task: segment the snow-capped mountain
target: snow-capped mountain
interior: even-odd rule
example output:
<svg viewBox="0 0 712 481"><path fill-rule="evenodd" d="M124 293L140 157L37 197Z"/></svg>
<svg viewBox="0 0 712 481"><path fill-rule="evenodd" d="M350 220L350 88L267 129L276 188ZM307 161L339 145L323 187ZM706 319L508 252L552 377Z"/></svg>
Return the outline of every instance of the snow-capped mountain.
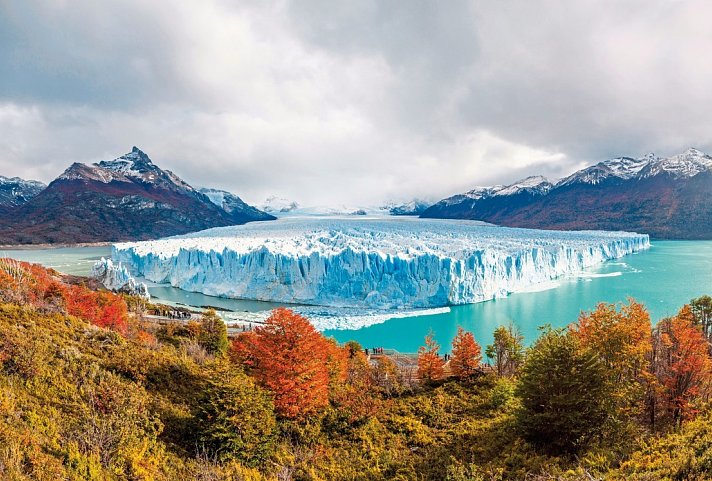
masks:
<svg viewBox="0 0 712 481"><path fill-rule="evenodd" d="M0 208L11 208L20 206L24 204L41 192L46 186L44 183L32 180L25 180L18 177L9 178L0 176Z"/></svg>
<svg viewBox="0 0 712 481"><path fill-rule="evenodd" d="M659 157L651 153L639 158L621 157L603 161L580 170L555 183L550 182L541 176L530 177L509 186L482 187L444 199L423 212L422 217L476 219L507 226L558 229L593 229L632 230L648 233L657 238L712 238L712 157L696 149L689 149L683 153L669 157Z"/></svg>
<svg viewBox="0 0 712 481"><path fill-rule="evenodd" d="M627 157L623 157L607 160L574 173L558 182L557 186L569 185L577 183L592 184L596 184L606 179L613 177L624 179L628 179L636 177L645 166L660 159L651 153L643 157L636 159Z"/></svg>
<svg viewBox="0 0 712 481"><path fill-rule="evenodd" d="M287 213L295 210L299 208L299 204L297 202L273 195L267 198L263 204L259 205L259 209L265 212L272 214Z"/></svg>
<svg viewBox="0 0 712 481"><path fill-rule="evenodd" d="M385 206L384 210L387 210L390 215L401 216L413 216L422 214L426 209L432 205L432 202L419 199L413 199L412 201L405 203L391 203Z"/></svg>
<svg viewBox="0 0 712 481"><path fill-rule="evenodd" d="M211 202L222 209L230 215L239 216L243 216L247 214L251 215L256 220L273 220L275 217L247 204L238 196L227 191L203 187L198 189L199 192L207 196Z"/></svg>
<svg viewBox="0 0 712 481"><path fill-rule="evenodd" d="M394 215L399 216L410 216L419 215L427 209L433 203L419 199L414 199L405 203L390 201L380 205L353 205L341 204L304 206L295 201L276 196L270 196L258 207L264 211L279 217L294 216L349 216L353 215L384 216Z"/></svg>
<svg viewBox="0 0 712 481"><path fill-rule="evenodd" d="M542 176L530 176L515 183L501 188L495 191L492 195L497 196L505 196L514 195L522 193L527 193L533 195L546 195L554 186L549 180Z"/></svg>
<svg viewBox="0 0 712 481"><path fill-rule="evenodd" d="M712 157L696 149L692 148L683 153L667 158L654 158L641 168L638 174L640 178L651 177L662 174L667 174L676 178L691 178L703 172L708 172L712 166Z"/></svg>
<svg viewBox="0 0 712 481"><path fill-rule="evenodd" d="M256 220L265 220L274 218L247 205L242 208L235 201L230 210L214 204L209 197L195 189L172 172L160 168L141 150L134 146L131 152L116 159L92 164L74 163L37 195L19 207L10 210L0 218L0 244L80 242L150 239L215 227L238 224Z"/></svg>

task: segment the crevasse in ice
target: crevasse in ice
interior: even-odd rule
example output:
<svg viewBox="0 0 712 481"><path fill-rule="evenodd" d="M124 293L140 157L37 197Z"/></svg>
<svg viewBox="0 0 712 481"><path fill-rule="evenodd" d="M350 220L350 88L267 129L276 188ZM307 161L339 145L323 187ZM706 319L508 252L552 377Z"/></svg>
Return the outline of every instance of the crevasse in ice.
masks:
<svg viewBox="0 0 712 481"><path fill-rule="evenodd" d="M506 228L471 221L377 218L286 218L273 222L257 222L239 226L217 228L159 240L114 244L112 256L115 262L120 262L148 280L215 296L341 307L396 308L423 308L472 303L499 297L565 275L575 274L590 266L648 248L648 235L622 232L580 231L573 232Z"/></svg>

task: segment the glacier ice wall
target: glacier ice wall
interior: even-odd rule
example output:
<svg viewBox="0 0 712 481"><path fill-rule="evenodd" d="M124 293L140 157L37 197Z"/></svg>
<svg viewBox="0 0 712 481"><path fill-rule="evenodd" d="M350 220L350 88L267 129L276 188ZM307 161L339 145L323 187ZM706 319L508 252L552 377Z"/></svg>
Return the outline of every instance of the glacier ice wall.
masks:
<svg viewBox="0 0 712 481"><path fill-rule="evenodd" d="M505 228L471 221L377 218L286 218L274 222L217 228L161 240L114 244L112 254L114 261L129 266L134 273L152 281L217 296L302 304L388 309L435 307L478 302L498 297L565 275L574 274L590 266L648 248L648 235L620 232L584 231L571 232Z"/></svg>
<svg viewBox="0 0 712 481"><path fill-rule="evenodd" d="M90 275L98 280L108 289L117 292L124 292L133 295L137 295L150 300L150 295L146 284L137 282L126 267L120 263L116 264L110 259L106 259L103 257L94 263Z"/></svg>

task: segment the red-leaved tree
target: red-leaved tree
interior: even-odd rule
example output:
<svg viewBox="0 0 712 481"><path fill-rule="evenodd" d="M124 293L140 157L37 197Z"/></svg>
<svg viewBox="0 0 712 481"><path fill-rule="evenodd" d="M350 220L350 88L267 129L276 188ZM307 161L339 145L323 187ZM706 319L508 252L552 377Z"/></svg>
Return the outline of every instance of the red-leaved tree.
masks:
<svg viewBox="0 0 712 481"><path fill-rule="evenodd" d="M240 338L234 343L232 357L243 362L258 382L272 393L276 410L281 417L291 419L303 419L305 415L321 410L329 404L329 380L343 376L332 371L338 363L334 358L334 345L316 330L307 319L285 308L279 308L274 310L263 326L256 328L253 334L246 336L244 343Z"/></svg>
<svg viewBox="0 0 712 481"><path fill-rule="evenodd" d="M476 342L472 333L464 330L462 327L458 326L457 333L452 343L452 356L450 362L450 367L454 376L460 379L472 378L478 371L482 357L480 345Z"/></svg>
<svg viewBox="0 0 712 481"><path fill-rule="evenodd" d="M655 372L663 389L663 402L670 420L673 424L678 425L684 420L695 416L695 411L692 402L709 383L712 375L712 362L709 355L707 342L700 326L695 325L693 315L688 305L684 306L677 316L660 321L655 332L656 341L655 366Z"/></svg>
<svg viewBox="0 0 712 481"><path fill-rule="evenodd" d="M661 420L678 426L683 420L692 418L696 413L693 401L700 396L707 387L712 376L712 364L710 360L707 342L700 326L694 324L694 317L688 305L684 306L676 316L660 321L654 331L651 358L652 369L657 382L655 388L651 390L649 405L651 424L655 427Z"/></svg>

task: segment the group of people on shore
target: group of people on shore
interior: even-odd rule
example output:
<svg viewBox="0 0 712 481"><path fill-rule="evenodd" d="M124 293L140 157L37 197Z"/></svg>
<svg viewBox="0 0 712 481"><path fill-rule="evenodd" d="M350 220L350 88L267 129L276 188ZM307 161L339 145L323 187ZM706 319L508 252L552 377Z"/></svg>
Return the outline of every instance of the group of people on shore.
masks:
<svg viewBox="0 0 712 481"><path fill-rule="evenodd" d="M156 311L156 315L167 318L172 319L178 319L183 320L190 319L193 315L189 312L177 310L157 309Z"/></svg>
<svg viewBox="0 0 712 481"><path fill-rule="evenodd" d="M365 348L364 351L366 355L366 356L373 355L383 355L384 353L384 348L382 347L376 347L372 348ZM447 353L446 353L442 355L442 356L445 362L449 361L451 359L451 355Z"/></svg>

